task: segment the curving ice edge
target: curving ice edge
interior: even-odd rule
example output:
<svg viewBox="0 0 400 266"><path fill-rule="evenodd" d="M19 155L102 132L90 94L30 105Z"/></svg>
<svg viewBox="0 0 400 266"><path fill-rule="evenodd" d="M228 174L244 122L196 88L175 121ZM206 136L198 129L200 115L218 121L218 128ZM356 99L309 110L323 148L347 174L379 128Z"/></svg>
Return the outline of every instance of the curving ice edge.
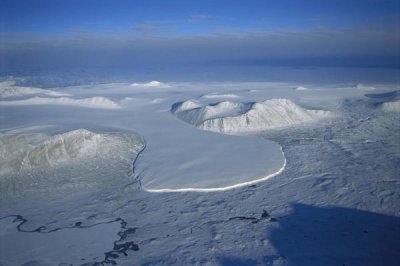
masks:
<svg viewBox="0 0 400 266"><path fill-rule="evenodd" d="M244 103L238 102L224 101L208 104L204 104L199 101L191 99L173 104L171 108L171 113L182 120L193 125L199 129L231 135L245 135L265 130L279 128L283 128L299 124L314 122L320 119L333 116L333 113L329 111L305 109L288 99L273 99L260 102L250 102ZM273 168L268 167L268 164L253 176L244 180L239 178L231 182L217 183L219 182L212 183L207 187L187 184L177 188L168 184L163 187L149 188L146 184L142 187L145 191L157 193L170 192L219 192L252 185L262 182L279 175L285 170L287 164L287 160L284 152L282 146L277 145L277 154L281 153L281 164L277 165ZM261 149L258 145L255 149ZM205 177L207 180L210 173ZM264 172L266 176L262 176Z"/></svg>
<svg viewBox="0 0 400 266"><path fill-rule="evenodd" d="M229 190L243 187L257 184L258 183L265 181L276 176L277 176L283 172L286 167L287 163L287 160L283 151L282 147L280 147L281 152L284 159L284 162L281 168L276 172L260 178L254 180L243 182L236 184L223 187L207 188L193 188L165 189L149 189L143 188L145 191L155 193L165 193L186 192L220 192Z"/></svg>

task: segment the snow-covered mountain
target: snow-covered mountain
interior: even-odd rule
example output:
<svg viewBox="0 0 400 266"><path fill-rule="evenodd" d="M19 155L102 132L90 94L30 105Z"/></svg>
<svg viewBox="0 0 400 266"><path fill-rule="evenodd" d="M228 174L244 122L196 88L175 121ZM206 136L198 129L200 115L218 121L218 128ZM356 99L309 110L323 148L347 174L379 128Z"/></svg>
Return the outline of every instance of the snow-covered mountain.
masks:
<svg viewBox="0 0 400 266"><path fill-rule="evenodd" d="M268 100L262 102L246 103L238 103L227 101L202 106L198 101L190 100L176 104L172 106L171 112L181 119L202 129L212 131L224 133L229 133L252 132L285 127L293 125L315 121L324 118L332 117L333 113L329 111L305 109L288 99L281 98Z"/></svg>

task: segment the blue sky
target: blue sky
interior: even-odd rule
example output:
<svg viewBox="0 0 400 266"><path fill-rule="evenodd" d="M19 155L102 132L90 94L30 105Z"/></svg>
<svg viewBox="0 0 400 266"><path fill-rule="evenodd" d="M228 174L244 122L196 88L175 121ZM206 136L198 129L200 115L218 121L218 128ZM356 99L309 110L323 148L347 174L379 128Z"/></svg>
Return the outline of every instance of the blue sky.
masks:
<svg viewBox="0 0 400 266"><path fill-rule="evenodd" d="M257 65L305 67L323 66L338 67L381 67L400 68L400 1L384 0L282 0L278 1L256 0L239 1L231 0L139 0L135 1L115 0L0 0L0 71L7 71L11 69L64 68L83 67L160 68L172 66L238 65L242 66Z"/></svg>
<svg viewBox="0 0 400 266"><path fill-rule="evenodd" d="M138 0L134 1L114 0L85 0L81 1L69 0L0 0L1 24L1 32L39 33L48 36L66 36L83 31L102 34L131 34L135 32L145 32L153 34L178 35L208 34L240 31L295 29L304 29L320 27L335 28L361 27L363 26L392 27L399 24L399 15L400 6L399 1L383 0L334 0L330 1L312 0L305 1L291 0L270 1L266 0L229 1L207 0Z"/></svg>

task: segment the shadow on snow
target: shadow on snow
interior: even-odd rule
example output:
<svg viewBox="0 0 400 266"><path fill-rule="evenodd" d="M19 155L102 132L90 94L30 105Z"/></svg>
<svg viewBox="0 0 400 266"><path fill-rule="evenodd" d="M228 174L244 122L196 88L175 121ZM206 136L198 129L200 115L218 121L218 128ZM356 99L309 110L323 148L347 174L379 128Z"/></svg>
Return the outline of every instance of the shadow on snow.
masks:
<svg viewBox="0 0 400 266"><path fill-rule="evenodd" d="M375 265L397 265L400 261L400 217L390 216L353 209L337 207L323 208L300 204L292 204L293 211L289 215L278 218L279 227L271 232L268 238L284 262L283 265L305 265L309 266L348 265ZM272 257L265 256L261 262L250 259L224 258L219 259L220 265L265 265L275 265L276 256Z"/></svg>

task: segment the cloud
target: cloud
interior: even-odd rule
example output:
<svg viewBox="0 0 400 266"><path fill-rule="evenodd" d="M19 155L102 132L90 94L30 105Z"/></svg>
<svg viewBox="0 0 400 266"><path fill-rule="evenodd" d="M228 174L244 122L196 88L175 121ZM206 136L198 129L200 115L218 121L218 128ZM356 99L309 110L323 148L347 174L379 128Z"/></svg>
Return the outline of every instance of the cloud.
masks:
<svg viewBox="0 0 400 266"><path fill-rule="evenodd" d="M219 18L221 17L217 17L208 15L200 14L195 14L197 15L192 15L187 18L187 22L193 23L194 22L198 22L206 20L209 20L215 18Z"/></svg>
<svg viewBox="0 0 400 266"><path fill-rule="evenodd" d="M186 26L189 24L195 24L195 23L199 24L207 21L219 19L224 19L224 17L217 16L213 16L202 14L195 14L181 19L161 20L150 20L135 24L130 28L134 31L143 35L158 35L166 33L174 32L178 28Z"/></svg>
<svg viewBox="0 0 400 266"><path fill-rule="evenodd" d="M266 31L250 31L245 33L183 36L127 36L109 37L89 36L85 38L34 40L21 41L17 40L3 41L0 51L0 69L5 70L25 68L30 69L68 67L100 67L143 68L206 65L251 65L322 66L394 67L399 68L400 56L399 43L400 29L364 29L360 28L343 30L329 29Z"/></svg>

